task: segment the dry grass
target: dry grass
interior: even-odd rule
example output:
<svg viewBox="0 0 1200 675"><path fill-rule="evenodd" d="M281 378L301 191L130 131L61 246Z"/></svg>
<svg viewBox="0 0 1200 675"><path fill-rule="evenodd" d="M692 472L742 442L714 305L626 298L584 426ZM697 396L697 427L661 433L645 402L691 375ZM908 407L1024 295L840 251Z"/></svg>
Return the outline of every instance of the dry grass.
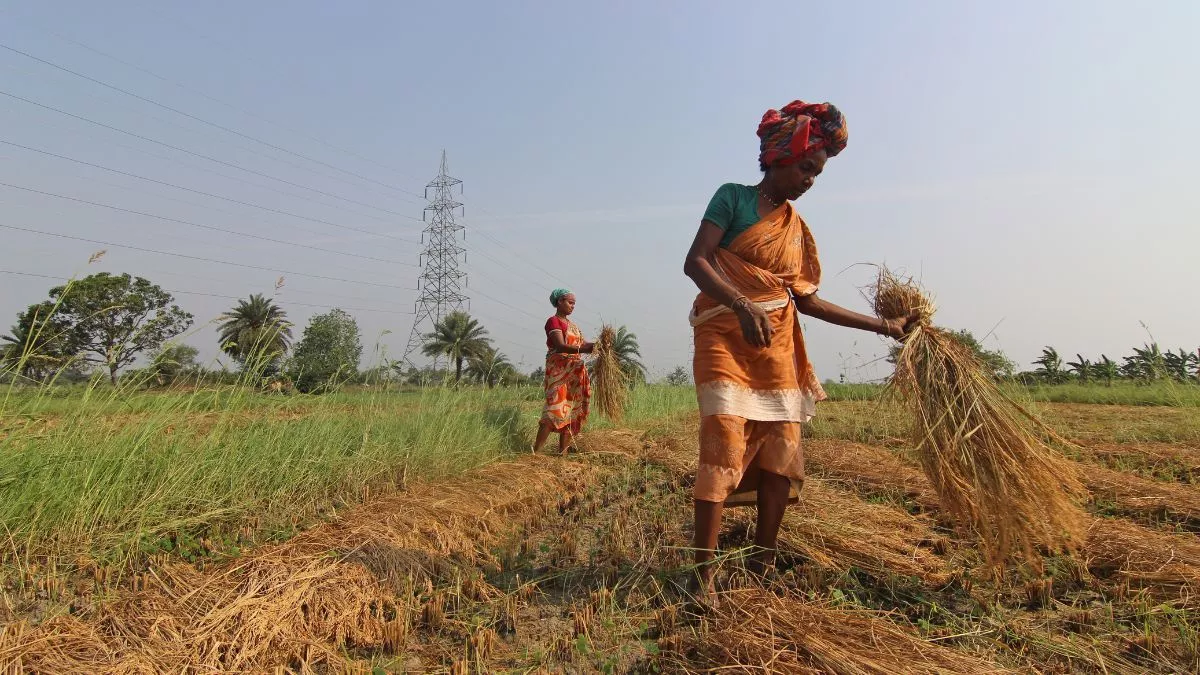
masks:
<svg viewBox="0 0 1200 675"><path fill-rule="evenodd" d="M1131 587L1148 589L1155 597L1180 601L1190 609L1200 609L1200 539L1193 535L1173 535L1153 530L1116 519L1094 519L1089 529L1087 541L1082 553L1086 567L1090 573L1103 578L1113 578L1127 582Z"/></svg>
<svg viewBox="0 0 1200 675"><path fill-rule="evenodd" d="M455 574L454 593L476 601L495 600L501 595L476 572L461 574L454 563L485 567L498 564L488 550L508 531L526 520L549 513L556 498L582 490L592 471L583 465L530 456L518 462L491 466L449 484L421 485L353 511L340 521L305 533L284 544L264 548L247 557L204 571L179 563L154 566L137 578L135 588L84 612L81 617L60 616L36 626L11 625L0 640L0 670L69 673L180 672L187 670L261 672L282 665L302 670L321 664L340 665L345 647L379 649L403 640L410 617L421 614L416 588L432 588L431 576Z"/></svg>
<svg viewBox="0 0 1200 675"><path fill-rule="evenodd" d="M1007 672L1005 668L922 639L913 632L890 621L885 614L863 610L842 609L806 601L798 596L774 593L760 588L746 588L722 593L720 606L710 620L709 630L699 632L694 639L682 646L688 657L687 662L679 664L680 671L687 672L797 673L834 673L848 675L889 675L893 673L990 673Z"/></svg>
<svg viewBox="0 0 1200 675"><path fill-rule="evenodd" d="M619 422L623 419L628 396L628 379L622 368L614 347L616 332L611 326L604 325L596 343L592 380L594 401L600 412L613 422Z"/></svg>
<svg viewBox="0 0 1200 675"><path fill-rule="evenodd" d="M894 494L916 503L922 510L937 511L939 499L925 475L906 461L894 451L883 448L844 441L817 440L805 442L804 447L806 467L827 480L834 481L848 486L862 494L872 496Z"/></svg>
<svg viewBox="0 0 1200 675"><path fill-rule="evenodd" d="M1155 518L1168 516L1200 526L1200 487L1175 483L1168 483L1151 480L1134 475L1097 466L1081 467L1082 478L1095 499L1110 501L1122 512Z"/></svg>
<svg viewBox="0 0 1200 675"><path fill-rule="evenodd" d="M962 526L980 537L987 560L997 567L1016 552L1035 565L1039 565L1038 550L1067 551L1081 543L1085 518L1076 503L1085 493L1068 462L1045 445L1033 430L1030 415L999 389L972 352L946 332L930 324L934 308L930 298L913 282L882 269L871 295L875 313L886 320L917 314L920 321L901 347L890 383L891 393L914 413L914 443L923 469L933 485L945 510Z"/></svg>

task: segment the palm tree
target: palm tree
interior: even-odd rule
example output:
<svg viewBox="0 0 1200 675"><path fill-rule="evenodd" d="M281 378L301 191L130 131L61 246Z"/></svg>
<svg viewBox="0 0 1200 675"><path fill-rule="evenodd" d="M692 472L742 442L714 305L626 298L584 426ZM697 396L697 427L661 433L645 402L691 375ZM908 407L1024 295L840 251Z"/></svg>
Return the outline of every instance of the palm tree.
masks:
<svg viewBox="0 0 1200 675"><path fill-rule="evenodd" d="M484 350L473 356L469 357L467 369L468 376L477 381L486 384L487 388L492 388L506 379L510 372L514 372L513 367L505 355L488 345Z"/></svg>
<svg viewBox="0 0 1200 675"><path fill-rule="evenodd" d="M1166 369L1172 377L1180 381L1185 381L1191 378L1192 374L1192 362L1196 355L1180 348L1177 354L1170 351L1163 353L1164 364Z"/></svg>
<svg viewBox="0 0 1200 675"><path fill-rule="evenodd" d="M434 326L433 332L425 335L425 344L422 350L425 355L430 357L445 356L455 363L455 382L461 381L464 360L479 357L492 347L487 336L487 330L465 312L456 311L449 314Z"/></svg>
<svg viewBox="0 0 1200 675"><path fill-rule="evenodd" d="M630 382L644 382L646 378L646 368L640 360L640 348L636 334L629 332L625 326L619 326L614 339L613 350L616 355L622 371Z"/></svg>
<svg viewBox="0 0 1200 675"><path fill-rule="evenodd" d="M1073 362L1067 362L1068 369L1075 374L1081 382L1085 383L1089 381L1093 370L1093 364L1087 359L1077 353L1077 360Z"/></svg>
<svg viewBox="0 0 1200 675"><path fill-rule="evenodd" d="M260 294L252 294L248 300L239 300L238 305L221 316L223 321L218 327L220 348L244 366L250 361L261 362L264 368L278 361L291 346L293 324L286 317L286 312L271 300Z"/></svg>
<svg viewBox="0 0 1200 675"><path fill-rule="evenodd" d="M1104 380L1110 386L1113 380L1119 376L1119 369L1116 363L1107 356L1102 354L1099 360L1093 366L1093 371L1097 377Z"/></svg>
<svg viewBox="0 0 1200 675"><path fill-rule="evenodd" d="M26 311L19 314L17 323L11 327L11 334L0 337L6 344L0 345L0 363L19 369L23 376L36 380L43 380L51 374L64 368L72 361L78 351L69 320L55 313L55 305L49 301L29 306Z"/></svg>
<svg viewBox="0 0 1200 675"><path fill-rule="evenodd" d="M1062 368L1063 363L1061 358L1054 348L1048 346L1043 349L1042 357L1032 362L1040 367L1034 372L1049 383L1054 384L1062 382L1065 378L1065 373Z"/></svg>

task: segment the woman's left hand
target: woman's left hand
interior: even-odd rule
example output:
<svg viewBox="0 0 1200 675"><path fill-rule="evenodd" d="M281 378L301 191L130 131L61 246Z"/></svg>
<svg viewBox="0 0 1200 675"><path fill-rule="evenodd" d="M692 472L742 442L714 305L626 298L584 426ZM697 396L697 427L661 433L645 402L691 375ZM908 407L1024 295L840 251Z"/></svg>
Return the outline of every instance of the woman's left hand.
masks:
<svg viewBox="0 0 1200 675"><path fill-rule="evenodd" d="M580 353L584 353L589 354L593 353L595 348L595 344L590 342L584 342L580 348Z"/></svg>

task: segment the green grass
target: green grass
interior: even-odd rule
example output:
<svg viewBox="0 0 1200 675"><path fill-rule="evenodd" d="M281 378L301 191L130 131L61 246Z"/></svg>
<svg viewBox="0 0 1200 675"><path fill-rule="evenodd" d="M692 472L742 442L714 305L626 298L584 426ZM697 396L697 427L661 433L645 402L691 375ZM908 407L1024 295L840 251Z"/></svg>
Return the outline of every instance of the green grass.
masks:
<svg viewBox="0 0 1200 675"><path fill-rule="evenodd" d="M271 396L246 387L155 392L101 385L92 387L0 390L0 520L9 540L0 559L86 554L113 562L204 537L225 541L249 521L259 533L284 531L300 522L318 519L343 506L359 502L365 493L392 490L406 480L454 475L529 447L543 400L540 389L435 388L401 391L360 390L321 396ZM634 426L696 406L693 390L649 385L632 391L626 424ZM588 427L610 426L594 415Z"/></svg>
<svg viewBox="0 0 1200 675"><path fill-rule="evenodd" d="M1040 402L1125 405L1140 406L1200 407L1200 386L1169 381L1144 385L1128 382L1119 382L1109 386L1097 383L1075 383L1056 385L1039 385L1024 388L1027 397Z"/></svg>

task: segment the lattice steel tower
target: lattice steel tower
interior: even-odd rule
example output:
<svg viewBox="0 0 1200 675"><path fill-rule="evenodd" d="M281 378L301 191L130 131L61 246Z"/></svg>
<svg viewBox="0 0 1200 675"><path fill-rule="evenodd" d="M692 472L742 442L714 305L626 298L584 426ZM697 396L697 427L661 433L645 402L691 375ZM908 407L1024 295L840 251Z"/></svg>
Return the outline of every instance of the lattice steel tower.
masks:
<svg viewBox="0 0 1200 675"><path fill-rule="evenodd" d="M416 301L414 323L404 354L404 361L414 368L413 356L418 355L425 342L425 335L433 331L434 325L453 311L469 309L469 299L464 293L467 276L460 268L460 261L466 263L466 249L459 245L459 236L465 242L465 227L455 222L455 211L464 206L452 197L452 188L458 186L462 194L462 181L448 175L446 155L443 150L440 172L437 177L426 186L425 196L430 204L424 209L423 220L428 223L422 233L422 242L425 247L420 259L422 271L418 279L418 297ZM435 358L433 364L436 369L443 359Z"/></svg>

